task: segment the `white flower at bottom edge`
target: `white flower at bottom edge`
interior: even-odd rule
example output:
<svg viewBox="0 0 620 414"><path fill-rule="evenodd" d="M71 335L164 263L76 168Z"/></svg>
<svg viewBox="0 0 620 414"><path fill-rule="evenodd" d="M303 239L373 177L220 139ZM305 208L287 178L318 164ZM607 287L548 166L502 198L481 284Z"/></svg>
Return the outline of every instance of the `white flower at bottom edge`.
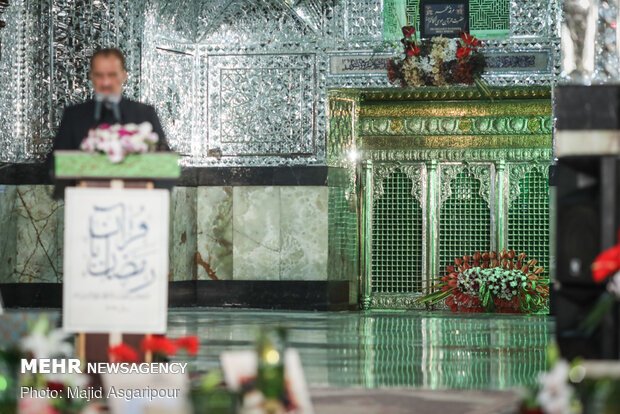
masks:
<svg viewBox="0 0 620 414"><path fill-rule="evenodd" d="M265 400L263 394L259 391L255 390L247 393L243 396L243 406L241 412L244 414L264 414L263 404Z"/></svg>
<svg viewBox="0 0 620 414"><path fill-rule="evenodd" d="M66 341L69 336L60 329L56 329L47 334L37 331L30 334L22 340L22 346L24 350L32 353L35 358L69 357L71 357L73 353L73 346Z"/></svg>
<svg viewBox="0 0 620 414"><path fill-rule="evenodd" d="M608 292L609 292L618 298L620 298L620 271L611 276L609 281L607 284L607 288Z"/></svg>
<svg viewBox="0 0 620 414"><path fill-rule="evenodd" d="M103 412L105 412L103 408L97 403L90 403L92 404L88 404L85 408L84 407L80 413L81 414L97 414Z"/></svg>
<svg viewBox="0 0 620 414"><path fill-rule="evenodd" d="M537 400L545 412L549 414L571 414L571 397L573 393L572 387L568 383L568 376L570 367L567 361L563 360L559 360L550 371L539 375L539 381L541 388L537 396Z"/></svg>
<svg viewBox="0 0 620 414"><path fill-rule="evenodd" d="M51 406L50 401L46 398L20 398L18 404L18 414L54 414L58 412Z"/></svg>

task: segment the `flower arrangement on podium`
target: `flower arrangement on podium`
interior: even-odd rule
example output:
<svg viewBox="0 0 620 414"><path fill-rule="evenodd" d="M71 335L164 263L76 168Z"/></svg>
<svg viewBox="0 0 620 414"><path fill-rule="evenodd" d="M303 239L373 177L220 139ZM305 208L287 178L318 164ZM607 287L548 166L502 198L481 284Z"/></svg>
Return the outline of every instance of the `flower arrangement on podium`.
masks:
<svg viewBox="0 0 620 414"><path fill-rule="evenodd" d="M404 87L435 86L444 86L464 84L478 86L485 95L490 96L490 91L481 78L486 65L484 56L479 50L481 43L478 39L467 33L462 32L459 38L434 37L430 39L422 40L417 38L417 32L413 26L402 26L403 37L401 41L404 51L404 58L393 58L388 60L388 78L390 82Z"/></svg>
<svg viewBox="0 0 620 414"><path fill-rule="evenodd" d="M122 162L127 154L142 154L154 150L159 138L157 134L153 131L152 125L148 122L144 122L140 124L131 123L123 125L119 124L102 124L95 128L90 129L87 136L83 140L80 147L81 150L89 152L101 152L106 154L110 162L114 163L118 163Z"/></svg>
<svg viewBox="0 0 620 414"><path fill-rule="evenodd" d="M534 259L526 260L526 253L517 254L514 250L509 251L505 249L498 253L494 251L484 252L475 252L472 256L468 255L455 259L454 264L445 268L447 274L435 280L436 284L430 287L431 292L417 301L423 303L435 304L444 301L453 312L489 312L512 313L537 313L548 309L549 281L541 275L544 270L542 266L536 266L538 260Z"/></svg>

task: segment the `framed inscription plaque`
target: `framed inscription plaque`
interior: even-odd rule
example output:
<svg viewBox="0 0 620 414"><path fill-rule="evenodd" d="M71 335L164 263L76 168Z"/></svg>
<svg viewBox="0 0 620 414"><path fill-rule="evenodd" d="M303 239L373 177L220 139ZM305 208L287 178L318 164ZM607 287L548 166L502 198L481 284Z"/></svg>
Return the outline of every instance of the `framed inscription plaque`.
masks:
<svg viewBox="0 0 620 414"><path fill-rule="evenodd" d="M420 0L420 30L422 38L428 38L436 36L453 37L458 37L461 31L469 32L469 13L468 0Z"/></svg>

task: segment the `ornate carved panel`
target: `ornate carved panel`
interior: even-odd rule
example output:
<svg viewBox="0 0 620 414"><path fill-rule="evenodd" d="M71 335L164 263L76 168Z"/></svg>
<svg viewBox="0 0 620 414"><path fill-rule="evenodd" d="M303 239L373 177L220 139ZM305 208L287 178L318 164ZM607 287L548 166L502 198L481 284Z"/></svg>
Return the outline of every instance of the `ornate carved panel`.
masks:
<svg viewBox="0 0 620 414"><path fill-rule="evenodd" d="M209 97L209 148L220 148L223 156L288 155L312 155L316 152L315 109L315 95L316 91L315 64L316 56L312 54L300 55L244 55L208 56Z"/></svg>

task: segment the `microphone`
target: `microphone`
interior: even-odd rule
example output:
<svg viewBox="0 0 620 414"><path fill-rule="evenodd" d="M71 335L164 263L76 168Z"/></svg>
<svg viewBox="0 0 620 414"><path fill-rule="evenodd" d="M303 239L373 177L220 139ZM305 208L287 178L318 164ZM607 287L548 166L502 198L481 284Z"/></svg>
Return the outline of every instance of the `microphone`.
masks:
<svg viewBox="0 0 620 414"><path fill-rule="evenodd" d="M121 97L115 94L110 94L106 95L101 93L95 93L95 111L94 118L97 123L101 121L102 111L102 106L105 105L106 109L111 110L115 121L120 123L121 121L120 109L119 104Z"/></svg>
<svg viewBox="0 0 620 414"><path fill-rule="evenodd" d="M95 97L94 98L95 102L94 117L96 123L97 123L101 120L102 104L105 99L105 95L104 95L100 93L95 93Z"/></svg>

